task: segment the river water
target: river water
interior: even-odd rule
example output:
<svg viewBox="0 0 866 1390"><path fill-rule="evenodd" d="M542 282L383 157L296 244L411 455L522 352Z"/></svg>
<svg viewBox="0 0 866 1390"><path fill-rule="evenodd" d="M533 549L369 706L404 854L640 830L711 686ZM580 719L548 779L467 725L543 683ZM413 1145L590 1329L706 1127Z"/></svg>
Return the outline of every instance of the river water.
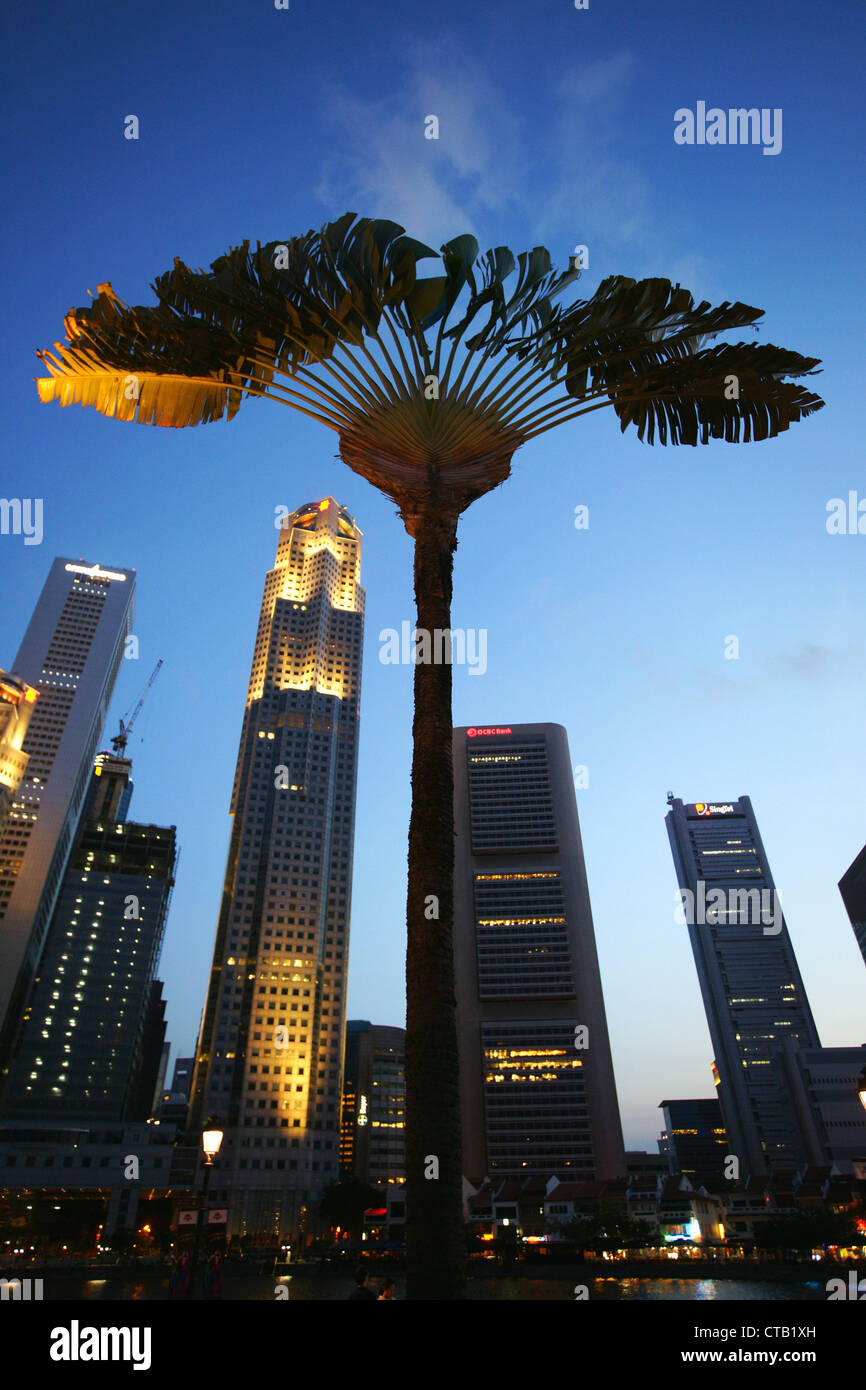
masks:
<svg viewBox="0 0 866 1390"><path fill-rule="evenodd" d="M690 1301L827 1301L824 1281L795 1283L750 1280L606 1278L582 1280L590 1299L606 1301L646 1301L667 1300ZM345 1301L355 1285L350 1272L308 1273L300 1271L290 1278L262 1276L232 1276L225 1278L223 1300L272 1301L278 1286L288 1284L290 1301ZM91 1280L53 1279L49 1276L44 1279L44 1300L85 1301L167 1300L167 1280ZM470 1300L575 1301L575 1284L569 1279L521 1277L468 1278L467 1295ZM396 1299L405 1298L405 1280L396 1276ZM369 1285L377 1294L384 1277L373 1273Z"/></svg>

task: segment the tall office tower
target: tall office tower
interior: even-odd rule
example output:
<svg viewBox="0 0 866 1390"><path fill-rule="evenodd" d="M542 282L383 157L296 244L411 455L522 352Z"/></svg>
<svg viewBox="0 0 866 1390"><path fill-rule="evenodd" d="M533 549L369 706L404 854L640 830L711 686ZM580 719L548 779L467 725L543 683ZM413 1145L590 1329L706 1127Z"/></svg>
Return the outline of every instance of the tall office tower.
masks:
<svg viewBox="0 0 866 1390"><path fill-rule="evenodd" d="M566 731L555 723L455 730L453 737L455 788L455 964L460 1062L464 1172L473 1182L489 1175L569 1174L579 1181L626 1176L624 1150Z"/></svg>
<svg viewBox="0 0 866 1390"><path fill-rule="evenodd" d="M33 707L38 696L37 690L18 678L0 669L0 831L1 835L18 793L30 756L22 749Z"/></svg>
<svg viewBox="0 0 866 1390"><path fill-rule="evenodd" d="M772 1069L772 1046L787 1038L811 1049L821 1046L749 797L732 802L686 804L671 795L666 823L715 1057L720 1099L731 1153L739 1158L741 1176L793 1165L785 1102Z"/></svg>
<svg viewBox="0 0 866 1390"><path fill-rule="evenodd" d="M15 672L39 691L23 746L30 759L0 842L0 1090L12 1037L20 1020L21 1008L38 963L77 825L101 733L134 615L135 573L131 570L113 570L60 558L54 561L14 663Z"/></svg>
<svg viewBox="0 0 866 1390"><path fill-rule="evenodd" d="M340 1153L340 1173L374 1186L398 1185L405 1182L405 1030L358 1020L347 1022L341 1118Z"/></svg>
<svg viewBox="0 0 866 1390"><path fill-rule="evenodd" d="M96 758L82 816L38 968L26 1001L10 1059L3 1109L4 1119L58 1119L91 1122L147 1119L151 1113L165 1028L161 981L155 979L171 893L176 856L175 828L127 822L131 761L104 751Z"/></svg>
<svg viewBox="0 0 866 1390"><path fill-rule="evenodd" d="M340 1096L356 786L364 595L360 583L361 533L345 509L328 497L283 517L275 564L266 577L231 802L233 823L210 981L198 1045L190 1115L196 1127L212 1116L228 1127L212 1186L224 1189L234 1233L292 1234L303 1210L338 1173Z"/></svg>
<svg viewBox="0 0 866 1390"><path fill-rule="evenodd" d="M861 953L866 964L866 847L865 845L840 880L838 886Z"/></svg>
<svg viewBox="0 0 866 1390"><path fill-rule="evenodd" d="M724 1123L718 1097L704 1099L665 1100L659 1104L663 1112L665 1128L659 1141L659 1151L667 1157L671 1174L686 1174L695 1187L704 1185L711 1191L718 1191L724 1180L725 1159L728 1152Z"/></svg>

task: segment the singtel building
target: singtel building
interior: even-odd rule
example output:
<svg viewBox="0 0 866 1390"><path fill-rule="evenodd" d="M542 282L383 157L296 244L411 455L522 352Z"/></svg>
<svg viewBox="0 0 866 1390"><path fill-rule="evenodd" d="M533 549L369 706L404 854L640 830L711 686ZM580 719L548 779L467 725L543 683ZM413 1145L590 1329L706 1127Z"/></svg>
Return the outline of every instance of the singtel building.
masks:
<svg viewBox="0 0 866 1390"><path fill-rule="evenodd" d="M796 1164L787 1103L773 1068L774 1049L784 1041L807 1049L821 1046L750 799L744 796L733 802L686 803L670 796L666 822L698 976L715 1056L720 1098L731 1153L739 1159L741 1176Z"/></svg>

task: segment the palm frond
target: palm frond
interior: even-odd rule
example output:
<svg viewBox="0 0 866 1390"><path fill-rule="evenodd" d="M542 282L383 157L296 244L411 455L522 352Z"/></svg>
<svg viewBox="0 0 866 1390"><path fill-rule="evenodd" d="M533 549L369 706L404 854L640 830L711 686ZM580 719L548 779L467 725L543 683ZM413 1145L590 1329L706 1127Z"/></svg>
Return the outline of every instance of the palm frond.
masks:
<svg viewBox="0 0 866 1390"><path fill-rule="evenodd" d="M627 369L605 383L623 432L633 424L640 439L652 444L657 434L660 444L706 444L711 438L733 443L772 438L823 407L824 401L799 383L784 378L813 375L817 360L768 344L723 344L638 371Z"/></svg>
<svg viewBox="0 0 866 1390"><path fill-rule="evenodd" d="M248 394L278 398L336 429L354 468L368 451L366 473L393 496L401 480L414 494L436 477L470 500L503 479L513 450L542 431L606 403L649 444L765 439L821 408L820 398L787 378L810 375L818 362L768 345L708 344L724 332L755 326L763 311L738 302L713 306L665 279L609 276L589 298L564 305L561 296L580 275L574 267L558 275L543 246L516 256L502 245L480 253L474 236L457 236L435 252L396 223L347 214L323 227L286 240L233 246L203 271L178 261L154 282L155 307L128 307L106 283L89 306L69 311L65 321L68 343L40 356L51 374L39 382L41 400L88 405L117 419L177 427L232 417ZM418 264L438 257L444 273L419 280ZM427 400L423 383L431 372L439 384L436 398ZM445 339L452 343L443 370L439 359ZM737 377L738 391L724 393L727 377Z"/></svg>
<svg viewBox="0 0 866 1390"><path fill-rule="evenodd" d="M94 407L98 413L113 419L180 428L232 417L237 408L239 394L230 387L194 377L117 372L89 369L87 363L73 364L67 359L61 362L46 352L41 355L52 375L38 380L39 397L43 403L56 402L63 406L75 404Z"/></svg>

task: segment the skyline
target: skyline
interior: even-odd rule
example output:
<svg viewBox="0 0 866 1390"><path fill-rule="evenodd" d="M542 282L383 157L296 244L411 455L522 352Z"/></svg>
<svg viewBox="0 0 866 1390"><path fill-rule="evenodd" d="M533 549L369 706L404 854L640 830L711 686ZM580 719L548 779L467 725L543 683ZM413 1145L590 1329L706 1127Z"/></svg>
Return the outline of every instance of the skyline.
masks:
<svg viewBox="0 0 866 1390"><path fill-rule="evenodd" d="M158 974L162 978L166 981L167 1013L169 1020L181 1012L180 1004L184 1005L183 1016L192 1017L196 1002L188 992L185 998L178 997L177 992L172 990L169 971L164 968L166 948L172 944L172 921L177 919L177 889L169 916L163 953L163 957ZM671 907L671 922L674 927L685 935L688 944L688 936L687 927L682 924L682 913L681 896L675 885L676 881L674 877L670 901ZM822 1029L820 1016L817 1020L820 1035L824 1046L834 1046L855 1045L855 1039L850 1037L846 1039L839 1028L834 1029L832 1037L828 1035L826 1029ZM128 710L116 698L111 705L112 717L107 721L104 734L100 743L103 748L110 742L111 730L122 715L128 715ZM166 1040L171 1043L172 1053L172 1064L178 1057L195 1054L195 1037L193 1037L188 1051L177 1041L170 1022ZM365 1017L370 1015L353 1008L353 977L351 953L353 948L350 940L350 957L348 977L348 985L349 1005L347 1009L347 1019ZM623 1090L617 1070L617 1042L623 1040L618 1038L611 1028L612 1040L612 1049L614 1057L614 1067L617 1083L617 1091L620 1098L620 1107L624 1110L622 1098ZM626 1148L648 1147L650 1151L655 1151L655 1140L659 1135L648 1138L644 1144L630 1143L628 1137L628 1120L624 1112L623 1126L626 1137ZM609 986L602 965L602 985L605 990L607 1011L610 1016L616 1012L616 997L608 998ZM668 1024L667 1044L672 1045L673 1036L676 1031L675 1024ZM710 1074L710 1062L712 1058L712 1048L709 1042L709 1034L707 1029L707 1044L708 1052L707 1073ZM592 902L592 865L587 861L587 868L588 877L590 884L590 898ZM140 671L143 670L141 660L123 663ZM700 1006L700 990L696 973L692 964L694 976L694 984ZM376 642L379 649L383 650L387 647L388 639L384 637L381 642L377 636ZM156 729L148 734L148 744L152 746L158 734ZM131 739L131 744L136 747L142 735L139 730ZM151 786L151 795L155 797L158 803L160 795L159 787ZM844 925L854 940L850 925L843 909ZM183 849L182 828L178 826L178 838L181 850ZM364 788L359 776L359 804L362 799ZM367 787L367 794L375 800L375 787ZM395 1025L393 1019L385 1026L402 1026L406 1020L402 1017L400 1022ZM133 764L133 779L138 789L138 783L135 762ZM599 957L603 960L604 953L602 949L603 941L599 938ZM149 750L145 749L139 756L140 761L144 761ZM578 790L578 806L582 805L580 797L586 793ZM137 600L140 606L142 590L138 589ZM361 742L361 762L363 765L363 736ZM684 1088L680 1087L681 1098L686 1098ZM375 1004L375 994L369 994L370 1001ZM370 1021L377 1025L381 1020L374 1017ZM145 713L143 709L139 723L144 722ZM356 830L356 834L361 832L360 818ZM454 667L455 676L462 669L458 666ZM705 1017L701 1009L701 1018L707 1028ZM667 1087L667 1094L673 1094L673 1088ZM94 563L89 557L82 557L89 563ZM705 1098L711 1098L711 1092L707 1090ZM705 797L706 801L719 800L709 797ZM798 943L794 939L794 947L796 953ZM199 960L197 964L200 970L203 963ZM670 851L669 846L664 846L669 856ZM785 910L788 910L787 898L785 900ZM364 873L363 880L367 881L368 875ZM101 567L106 568L105 564L100 560ZM369 641L369 632L364 640ZM807 978L806 983L807 993L809 986ZM205 963L205 976L207 973L207 967ZM153 818L144 816L145 820ZM132 697L133 703L135 698L134 693ZM364 527L359 527L362 533ZM369 561L369 551L366 554ZM499 721L489 721L494 724ZM713 1081L710 1076L710 1086ZM141 794L137 790L137 797ZM606 944L610 947L610 940ZM149 785L151 779L147 778ZM140 624L136 623L136 629ZM468 675L468 669L464 676ZM455 728L461 727L455 724ZM201 1008L204 1002L202 998ZM516 724L516 720L511 723ZM573 760L575 755L572 753Z"/></svg>
<svg viewBox="0 0 866 1390"><path fill-rule="evenodd" d="M827 531L828 503L865 489L855 429L862 350L850 271L862 196L851 180L858 47L853 14L820 15L809 5L731 6L706 51L705 16L674 3L659 28L643 7L496 6L502 30L478 40L472 20L453 2L437 8L435 40L422 19L386 3L374 46L389 82L375 77L373 43L362 13L257 11L231 29L235 84L228 93L208 76L224 59L229 6L194 4L181 13L157 3L153 31L135 40L52 26L51 5L22 15L6 100L16 112L8 175L18 196L5 250L21 270L7 292L12 323L1 380L11 466L1 488L45 499L42 545L0 535L5 604L0 619L0 665L9 669L54 555L137 569L140 660L124 662L102 743L136 701L158 657L166 661L130 739L137 820L177 824L181 862L162 956L172 1057L192 1055L205 991L230 830L228 806L262 577L273 562L275 510L333 494L363 531L367 600L348 1016L402 1027L412 667L381 663L379 633L412 619L410 543L387 501L334 460L337 440L313 422L252 403L232 424L185 431L148 430L38 403L34 349L60 337L63 312L108 278L122 298L138 303L175 254L205 264L241 239L296 234L348 209L396 219L433 245L469 229L486 245L547 245L560 268L579 243L590 247L581 296L608 273L669 275L700 296L746 300L766 309L765 337L824 359L816 385L828 408L781 438L764 444L649 451L603 411L518 451L511 480L463 517L455 560L454 625L487 632L485 674L454 668L454 724L562 723L590 784L576 792L626 1147L655 1149L662 1097L710 1097L712 1052L686 929L675 921L676 882L664 827L667 791L689 802L751 797L823 1044L863 1043L863 964L836 883L866 842L863 728L865 539ZM783 149L682 147L674 141L675 112L701 102L784 110ZM106 77L80 94L76 131L62 146L44 138L44 93L98 61ZM167 59L156 36L169 16L178 52L199 54L200 68ZM248 119L253 99L264 147L251 158ZM125 113L140 112L140 142L123 140ZM424 139L426 113L439 113L439 141ZM217 178L208 152L216 139L228 178ZM725 659L728 636L740 638L739 659ZM579 505L589 506L589 529L575 529Z"/></svg>

